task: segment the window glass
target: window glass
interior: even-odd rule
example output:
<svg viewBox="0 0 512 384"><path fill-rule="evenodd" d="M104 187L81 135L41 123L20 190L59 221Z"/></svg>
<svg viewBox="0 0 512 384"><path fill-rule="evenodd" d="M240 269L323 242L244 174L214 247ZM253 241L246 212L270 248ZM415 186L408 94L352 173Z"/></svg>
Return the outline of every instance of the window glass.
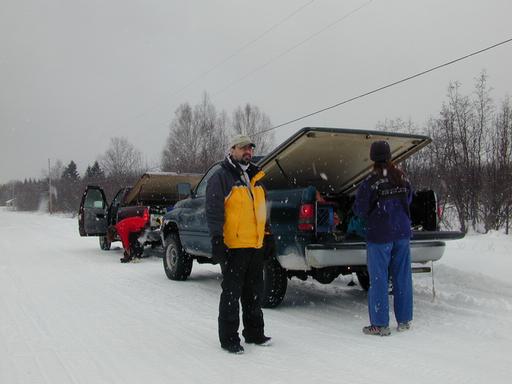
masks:
<svg viewBox="0 0 512 384"><path fill-rule="evenodd" d="M91 189L89 190L88 190L84 204L85 209L86 208L105 208L104 203L103 196L100 190L96 189Z"/></svg>
<svg viewBox="0 0 512 384"><path fill-rule="evenodd" d="M221 164L216 164L211 168L203 178L198 185L196 189L196 197L205 196L206 192L206 188L208 179L219 169L220 165Z"/></svg>
<svg viewBox="0 0 512 384"><path fill-rule="evenodd" d="M114 198L111 205L113 206L121 204L126 194L128 193L130 189L128 188L124 188L120 190L119 190L115 197Z"/></svg>

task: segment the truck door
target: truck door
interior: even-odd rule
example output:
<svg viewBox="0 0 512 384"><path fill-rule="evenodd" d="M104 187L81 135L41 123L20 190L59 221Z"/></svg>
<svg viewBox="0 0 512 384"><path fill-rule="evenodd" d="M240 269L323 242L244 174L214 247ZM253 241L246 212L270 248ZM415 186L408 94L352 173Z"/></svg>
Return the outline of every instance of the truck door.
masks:
<svg viewBox="0 0 512 384"><path fill-rule="evenodd" d="M131 188L130 187L122 188L117 192L110 205L107 212L108 216L107 217L107 225L115 225L120 219L118 216L120 208L124 206L124 201L126 196L129 192Z"/></svg>
<svg viewBox="0 0 512 384"><path fill-rule="evenodd" d="M104 191L100 187L94 186L87 186L85 191L82 197L78 216L80 236L105 236L108 224L107 221L107 211L108 207Z"/></svg>
<svg viewBox="0 0 512 384"><path fill-rule="evenodd" d="M180 218L181 226L179 226L180 239L184 248L189 252L193 254L202 255L206 256L211 254L211 245L208 227L206 217L205 205L206 199L206 188L208 180L220 166L219 162L210 168L197 186L192 197L183 201L183 203L180 207Z"/></svg>

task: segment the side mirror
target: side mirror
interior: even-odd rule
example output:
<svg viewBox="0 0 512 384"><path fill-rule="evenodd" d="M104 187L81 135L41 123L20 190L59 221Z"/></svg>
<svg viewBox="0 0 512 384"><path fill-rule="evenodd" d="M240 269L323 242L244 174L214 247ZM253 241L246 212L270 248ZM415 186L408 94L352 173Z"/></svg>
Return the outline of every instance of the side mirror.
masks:
<svg viewBox="0 0 512 384"><path fill-rule="evenodd" d="M189 183L179 183L177 184L178 200L181 200L191 196L191 184Z"/></svg>

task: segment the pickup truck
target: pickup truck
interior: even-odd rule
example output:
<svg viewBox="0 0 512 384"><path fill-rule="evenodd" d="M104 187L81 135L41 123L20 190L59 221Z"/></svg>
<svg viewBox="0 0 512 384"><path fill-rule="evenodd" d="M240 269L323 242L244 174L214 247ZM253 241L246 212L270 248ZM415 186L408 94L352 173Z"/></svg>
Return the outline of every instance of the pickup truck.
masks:
<svg viewBox="0 0 512 384"><path fill-rule="evenodd" d="M302 279L312 278L327 285L340 275L355 273L363 289L368 289L369 281L366 265L366 245L364 239L349 233L347 229L352 216L351 209L358 185L371 173L373 164L369 157L369 149L372 142L378 140L388 140L392 153L392 161L400 163L430 143L431 139L425 136L374 131L328 128L303 128L257 162L266 175L262 180L266 188L271 230L277 242L277 255L264 265L264 282L263 307L274 307L280 304L285 296L288 278L295 277ZM190 197L178 202L172 211L164 215L161 234L165 250L163 265L167 277L174 280L185 280L191 274L193 259L200 263L211 262L211 248L205 212L205 194L207 181L221 164L217 163L208 170L195 188L190 190ZM431 271L426 264L441 259L445 248L445 240L463 238L463 232L439 231L436 196L433 191L418 191L414 195L411 211L413 235L411 243L413 270L419 272Z"/></svg>
<svg viewBox="0 0 512 384"><path fill-rule="evenodd" d="M133 187L124 187L118 191L109 205L102 187L91 185L87 186L82 196L78 217L80 236L98 236L100 248L104 250L109 250L111 245L106 236L106 231L108 227L127 217L138 216L143 216L145 210L149 210L150 225L143 236L139 239L146 245L156 246L161 245L160 227L161 219L166 212L173 207L178 200L188 196L179 189L185 182L187 186L197 183L202 176L198 174L180 174L169 172L150 172L142 175Z"/></svg>

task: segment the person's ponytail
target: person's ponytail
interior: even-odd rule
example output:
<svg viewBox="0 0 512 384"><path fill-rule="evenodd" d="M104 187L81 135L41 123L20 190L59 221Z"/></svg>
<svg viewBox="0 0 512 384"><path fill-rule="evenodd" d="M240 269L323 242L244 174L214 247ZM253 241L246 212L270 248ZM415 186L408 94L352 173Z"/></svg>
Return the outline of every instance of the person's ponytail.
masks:
<svg viewBox="0 0 512 384"><path fill-rule="evenodd" d="M403 187L406 185L406 176L404 172L397 167L396 167L394 163L390 161L385 162L374 163L374 170L380 177L387 176L392 183L396 186Z"/></svg>

